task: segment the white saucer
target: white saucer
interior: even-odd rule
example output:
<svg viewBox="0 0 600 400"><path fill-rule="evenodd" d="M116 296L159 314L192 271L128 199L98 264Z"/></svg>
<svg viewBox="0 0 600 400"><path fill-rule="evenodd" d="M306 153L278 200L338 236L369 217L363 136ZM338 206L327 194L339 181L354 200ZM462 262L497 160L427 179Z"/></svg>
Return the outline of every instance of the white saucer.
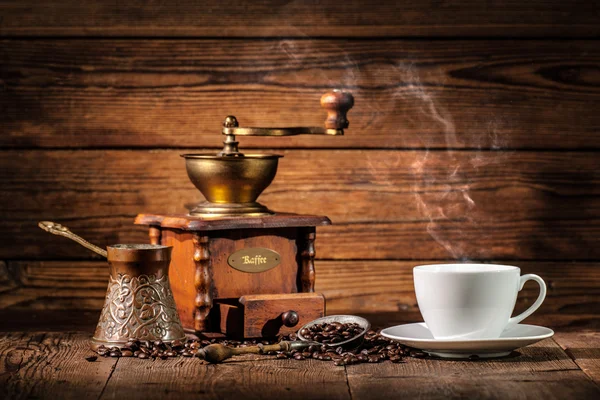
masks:
<svg viewBox="0 0 600 400"><path fill-rule="evenodd" d="M514 350L553 336L555 332L548 328L533 325L519 324L503 332L499 338L491 339L435 340L424 322L400 325L384 329L381 333L382 336L395 340L407 346L422 350L432 355L444 358L467 358L473 356L484 358L502 357L510 354Z"/></svg>

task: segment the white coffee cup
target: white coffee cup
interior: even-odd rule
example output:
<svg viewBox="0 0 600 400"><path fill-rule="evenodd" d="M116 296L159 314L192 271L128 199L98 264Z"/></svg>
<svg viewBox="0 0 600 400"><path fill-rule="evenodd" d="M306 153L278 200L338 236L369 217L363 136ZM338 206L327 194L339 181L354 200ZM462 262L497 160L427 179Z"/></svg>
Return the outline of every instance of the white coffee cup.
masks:
<svg viewBox="0 0 600 400"><path fill-rule="evenodd" d="M487 264L438 264L417 266L413 270L415 291L420 311L434 338L449 340L498 338L504 330L514 326L537 310L546 297L546 285L539 276L531 274L520 276L520 269L514 266ZM535 280L540 286L540 293L534 304L518 316L511 318L518 294L527 280Z"/></svg>

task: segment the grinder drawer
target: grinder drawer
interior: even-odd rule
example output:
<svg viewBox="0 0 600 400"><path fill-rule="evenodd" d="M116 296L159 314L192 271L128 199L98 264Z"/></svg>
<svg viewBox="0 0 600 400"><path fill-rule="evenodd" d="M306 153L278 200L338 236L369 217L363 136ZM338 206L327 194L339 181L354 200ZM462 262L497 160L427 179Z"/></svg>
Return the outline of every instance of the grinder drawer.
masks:
<svg viewBox="0 0 600 400"><path fill-rule="evenodd" d="M220 332L230 337L245 338L274 337L278 335L286 335L296 332L302 325L325 315L325 299L321 294L313 293L294 293L292 294L279 294L245 295L235 302L229 302L222 300L215 300L216 312L213 320L220 328Z"/></svg>

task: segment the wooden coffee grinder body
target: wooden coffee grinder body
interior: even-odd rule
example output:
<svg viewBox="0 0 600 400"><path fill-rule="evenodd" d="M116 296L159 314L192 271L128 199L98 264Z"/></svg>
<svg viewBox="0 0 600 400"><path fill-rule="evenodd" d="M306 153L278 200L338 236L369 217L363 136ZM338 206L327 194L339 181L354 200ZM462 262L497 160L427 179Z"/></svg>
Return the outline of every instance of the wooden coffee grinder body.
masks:
<svg viewBox="0 0 600 400"><path fill-rule="evenodd" d="M198 334L219 333L232 337L271 337L294 332L305 323L324 315L325 311L325 301L322 295L314 293L315 271L314 267L316 227L332 223L326 217L279 214L261 217L210 219L179 215L154 215L140 214L136 219L136 224L149 225L150 243L173 246L172 259L169 278L182 325L186 331Z"/></svg>

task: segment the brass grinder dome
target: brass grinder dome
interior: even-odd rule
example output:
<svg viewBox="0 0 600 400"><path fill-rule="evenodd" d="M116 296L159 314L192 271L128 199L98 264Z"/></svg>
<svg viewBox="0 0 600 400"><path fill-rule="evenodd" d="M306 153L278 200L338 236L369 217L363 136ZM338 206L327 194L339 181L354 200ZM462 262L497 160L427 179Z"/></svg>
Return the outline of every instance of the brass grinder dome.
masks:
<svg viewBox="0 0 600 400"><path fill-rule="evenodd" d="M274 178L277 170L279 155L263 154L243 154L239 151L236 136L268 136L325 135L335 136L344 134L343 129L348 127L347 112L354 104L353 96L347 92L335 90L321 96L321 105L329 112L324 127L294 127L276 128L240 127L235 116L228 116L223 123L222 133L225 137L223 150L217 154L183 154L189 178L205 197L207 201L199 204L188 214L192 216L211 217L238 217L274 214L264 206L256 202L259 195L267 188Z"/></svg>
<svg viewBox="0 0 600 400"><path fill-rule="evenodd" d="M264 206L256 202L257 198L269 185L275 177L280 155L258 154L251 154L234 156L203 154L182 154L186 161L187 175L208 201L200 204L190 212L190 215L204 216L243 215L260 215L273 213Z"/></svg>

